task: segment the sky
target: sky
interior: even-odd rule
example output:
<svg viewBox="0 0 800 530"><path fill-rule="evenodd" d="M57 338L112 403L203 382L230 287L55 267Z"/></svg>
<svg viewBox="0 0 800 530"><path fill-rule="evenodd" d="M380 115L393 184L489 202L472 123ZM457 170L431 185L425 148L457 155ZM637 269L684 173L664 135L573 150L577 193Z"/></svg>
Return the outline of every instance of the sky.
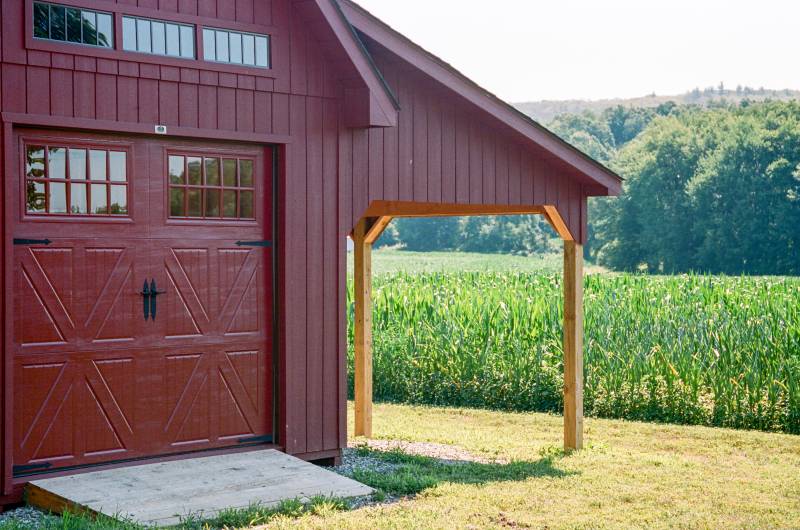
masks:
<svg viewBox="0 0 800 530"><path fill-rule="evenodd" d="M682 94L696 87L718 86L722 81L728 89L738 85L776 89L800 89L800 1L794 0L511 0L356 0L361 6L506 101L519 102L546 99L595 99Z"/></svg>

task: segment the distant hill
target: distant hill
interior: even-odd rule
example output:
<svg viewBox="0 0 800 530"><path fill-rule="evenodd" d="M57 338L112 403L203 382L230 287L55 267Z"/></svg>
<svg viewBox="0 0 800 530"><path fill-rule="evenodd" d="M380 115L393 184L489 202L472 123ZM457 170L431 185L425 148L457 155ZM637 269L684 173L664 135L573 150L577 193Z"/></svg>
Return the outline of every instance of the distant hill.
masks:
<svg viewBox="0 0 800 530"><path fill-rule="evenodd" d="M690 105L707 106L722 102L737 103L743 100L759 101L768 99L779 100L800 99L800 90L773 90L761 88L739 87L735 89L722 89L710 87L704 89L695 89L682 95L662 96L653 94L643 97L624 99L620 98L596 100L547 100L517 103L513 105L542 124L547 124L557 116L563 114L580 114L588 110L599 114L606 109L620 105L626 107L655 107L671 101L681 105Z"/></svg>

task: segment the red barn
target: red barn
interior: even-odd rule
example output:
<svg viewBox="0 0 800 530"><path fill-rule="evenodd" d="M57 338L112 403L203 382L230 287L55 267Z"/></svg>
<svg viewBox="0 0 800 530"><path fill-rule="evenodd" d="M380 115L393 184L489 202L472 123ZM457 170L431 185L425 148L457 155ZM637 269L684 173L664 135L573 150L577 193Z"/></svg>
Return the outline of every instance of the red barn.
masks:
<svg viewBox="0 0 800 530"><path fill-rule="evenodd" d="M357 323L357 430L370 434L369 246L393 216L539 213L546 216L565 240L565 431L567 447L581 446L581 245L586 239L587 197L618 194L621 179L347 0L3 0L0 57L3 257L2 262L2 503L17 501L29 477L219 450L234 451L270 445L311 461L335 460L346 443L345 237L356 239Z"/></svg>

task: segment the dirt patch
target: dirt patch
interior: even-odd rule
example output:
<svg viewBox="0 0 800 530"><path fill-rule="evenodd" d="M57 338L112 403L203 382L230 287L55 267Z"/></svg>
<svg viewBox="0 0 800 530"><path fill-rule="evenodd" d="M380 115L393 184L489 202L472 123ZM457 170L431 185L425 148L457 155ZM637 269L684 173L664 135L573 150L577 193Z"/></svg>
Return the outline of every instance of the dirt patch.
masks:
<svg viewBox="0 0 800 530"><path fill-rule="evenodd" d="M401 451L407 454L435 458L446 464L454 464L466 462L473 462L487 464L507 464L506 459L493 459L480 455L476 455L457 446L428 442L413 442L394 440L367 440L366 442L350 443L351 448L366 444L370 449L380 451Z"/></svg>

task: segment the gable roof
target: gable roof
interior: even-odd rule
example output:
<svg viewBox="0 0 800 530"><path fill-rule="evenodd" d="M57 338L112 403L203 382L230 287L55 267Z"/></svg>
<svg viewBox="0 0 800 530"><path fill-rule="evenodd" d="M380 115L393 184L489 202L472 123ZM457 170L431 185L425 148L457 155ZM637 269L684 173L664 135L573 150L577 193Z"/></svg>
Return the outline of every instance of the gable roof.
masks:
<svg viewBox="0 0 800 530"><path fill-rule="evenodd" d="M357 30L403 60L413 65L422 72L455 92L472 104L480 108L577 172L603 188L602 192L595 190L591 195L616 195L620 193L623 179L616 173L562 139L528 116L483 88L446 62L419 46L351 0L331 0L338 3L349 24ZM362 44L363 53L368 53Z"/></svg>

